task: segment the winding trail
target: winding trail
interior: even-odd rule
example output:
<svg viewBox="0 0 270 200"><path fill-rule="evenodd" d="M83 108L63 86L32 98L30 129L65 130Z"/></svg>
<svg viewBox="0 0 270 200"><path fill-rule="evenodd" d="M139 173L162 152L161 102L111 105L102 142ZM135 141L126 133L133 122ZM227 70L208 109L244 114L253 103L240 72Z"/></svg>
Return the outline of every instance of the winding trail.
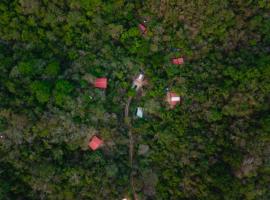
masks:
<svg viewBox="0 0 270 200"><path fill-rule="evenodd" d="M129 97L127 102L125 106L125 116L124 120L126 125L127 125L128 130L129 142L129 162L131 171L130 174L130 185L132 189L132 195L134 199L134 200L138 200L138 195L136 193L134 185L133 161L134 147L134 140L133 135L131 129L132 129L130 117L129 119L129 109L131 102L133 98L134 97Z"/></svg>

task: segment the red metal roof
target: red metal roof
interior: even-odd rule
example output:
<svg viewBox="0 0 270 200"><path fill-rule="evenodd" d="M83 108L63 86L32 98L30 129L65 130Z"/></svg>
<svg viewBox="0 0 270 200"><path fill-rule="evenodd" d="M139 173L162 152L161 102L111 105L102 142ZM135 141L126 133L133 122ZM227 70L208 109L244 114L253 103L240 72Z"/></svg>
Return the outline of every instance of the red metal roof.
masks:
<svg viewBox="0 0 270 200"><path fill-rule="evenodd" d="M142 33L145 34L147 31L146 26L142 24L139 24L139 28Z"/></svg>
<svg viewBox="0 0 270 200"><path fill-rule="evenodd" d="M99 148L103 143L103 141L99 138L97 136L93 136L89 142L88 146L93 150L95 150Z"/></svg>
<svg viewBox="0 0 270 200"><path fill-rule="evenodd" d="M172 63L176 65L180 65L184 63L184 59L181 57L179 58L174 58L172 59Z"/></svg>
<svg viewBox="0 0 270 200"><path fill-rule="evenodd" d="M97 78L95 81L94 87L95 86L97 88L106 89L107 87L107 78Z"/></svg>
<svg viewBox="0 0 270 200"><path fill-rule="evenodd" d="M172 109L174 107L177 105L177 104L181 102L181 98L176 93L172 92L168 92L167 95L166 99L170 105Z"/></svg>

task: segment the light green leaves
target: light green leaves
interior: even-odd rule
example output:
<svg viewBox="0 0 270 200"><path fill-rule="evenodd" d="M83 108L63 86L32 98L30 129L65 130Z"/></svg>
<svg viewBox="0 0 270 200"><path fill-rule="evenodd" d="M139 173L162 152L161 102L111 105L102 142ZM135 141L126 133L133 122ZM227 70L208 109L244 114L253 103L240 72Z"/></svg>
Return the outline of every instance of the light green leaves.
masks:
<svg viewBox="0 0 270 200"><path fill-rule="evenodd" d="M49 85L45 82L41 81L37 81L33 82L30 86L31 92L34 94L35 98L39 101L37 102L43 103L47 103L49 101L50 95L51 94Z"/></svg>

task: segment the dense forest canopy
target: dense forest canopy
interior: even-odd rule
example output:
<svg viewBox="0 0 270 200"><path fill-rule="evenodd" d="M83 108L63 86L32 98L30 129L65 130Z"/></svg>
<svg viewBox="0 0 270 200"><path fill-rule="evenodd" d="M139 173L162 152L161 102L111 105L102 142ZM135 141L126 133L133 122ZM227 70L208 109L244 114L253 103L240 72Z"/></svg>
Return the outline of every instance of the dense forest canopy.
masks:
<svg viewBox="0 0 270 200"><path fill-rule="evenodd" d="M131 199L136 195L139 200L153 199L162 200L270 200L270 28L270 2L266 0L136 0L0 0L0 199L71 199L114 200L126 198ZM171 109L165 100L167 88L181 96L181 103ZM144 73L146 81L140 91L135 91L131 86L134 79L140 72ZM95 134L105 142L96 152L89 149L88 142ZM108 77L108 86L106 90L93 87L92 82L98 77ZM133 167L130 166L130 132L133 137ZM174 65L170 59L179 57L184 58L184 65ZM135 116L137 107L142 107L144 112L143 119ZM128 120L125 115L125 107L130 99ZM140 31L139 24L146 28L145 32ZM135 179L130 185L131 176Z"/></svg>

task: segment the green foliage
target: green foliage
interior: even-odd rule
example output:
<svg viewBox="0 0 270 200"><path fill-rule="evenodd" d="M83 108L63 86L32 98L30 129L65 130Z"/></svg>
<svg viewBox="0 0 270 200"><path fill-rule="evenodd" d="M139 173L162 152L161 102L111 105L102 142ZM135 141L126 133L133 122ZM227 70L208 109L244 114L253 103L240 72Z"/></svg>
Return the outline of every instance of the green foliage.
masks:
<svg viewBox="0 0 270 200"><path fill-rule="evenodd" d="M2 0L0 6L0 199L121 199L132 196L130 177L131 170L129 160L129 132L133 132L134 144L134 161L133 166L134 186L139 199L232 200L270 200L270 162L269 158L270 134L269 102L270 84L270 60L269 51L270 39L269 0L250 1L234 0L195 0L191 1L179 0L158 1L154 0L138 1L111 0L107 1L97 0L16 0L12 1ZM179 94L183 101L171 110L165 100L166 88ZM145 72L146 82L144 88L138 92L131 88L132 82L141 71ZM104 146L96 151L91 151L87 145L94 134L104 139ZM96 77L106 77L110 80L107 90L102 90L92 87ZM174 57L184 57L185 65L173 65L170 60ZM144 119L136 119L134 112L137 107L143 107ZM126 102L132 97L128 118L124 117ZM147 29L146 33L142 34L138 27L138 23L144 23ZM148 149L146 154L139 153L143 144Z"/></svg>
<svg viewBox="0 0 270 200"><path fill-rule="evenodd" d="M131 28L125 32L121 35L121 41L124 42L126 40L130 39L134 39L134 38L139 36L140 34L140 33L137 27L132 27L134 28Z"/></svg>
<svg viewBox="0 0 270 200"><path fill-rule="evenodd" d="M61 107L65 105L69 100L69 95L74 89L74 87L69 81L65 80L58 80L56 83L54 91L54 97L56 105L61 106Z"/></svg>
<svg viewBox="0 0 270 200"><path fill-rule="evenodd" d="M64 94L68 94L72 92L74 88L72 84L69 81L65 80L59 80L56 82L55 89L56 91Z"/></svg>
<svg viewBox="0 0 270 200"><path fill-rule="evenodd" d="M46 75L53 78L57 76L60 70L60 63L56 61L52 61L54 62L49 63L46 67L44 72L45 74Z"/></svg>
<svg viewBox="0 0 270 200"><path fill-rule="evenodd" d="M38 101L38 102L43 103L47 103L49 101L51 93L50 88L48 83L40 81L36 81L32 83L31 83L30 87L31 91L35 96Z"/></svg>
<svg viewBox="0 0 270 200"><path fill-rule="evenodd" d="M34 72L34 68L31 62L20 62L18 65L18 71L23 75L32 75Z"/></svg>
<svg viewBox="0 0 270 200"><path fill-rule="evenodd" d="M1 117L0 120L0 132L6 130L7 128L7 124L8 126L7 120L5 118Z"/></svg>

